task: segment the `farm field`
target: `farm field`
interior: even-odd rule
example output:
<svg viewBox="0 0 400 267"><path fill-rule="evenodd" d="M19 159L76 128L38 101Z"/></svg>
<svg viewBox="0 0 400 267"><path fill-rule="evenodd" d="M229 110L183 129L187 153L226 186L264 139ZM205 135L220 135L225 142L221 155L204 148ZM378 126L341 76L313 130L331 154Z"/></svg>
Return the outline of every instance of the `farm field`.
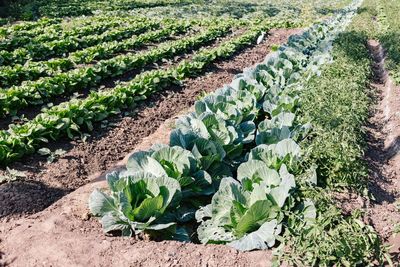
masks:
<svg viewBox="0 0 400 267"><path fill-rule="evenodd" d="M0 8L0 191L0 266L367 266L400 266L400 62L400 2L393 0L299 0L259 1L143 0L25 1L6 1Z"/></svg>

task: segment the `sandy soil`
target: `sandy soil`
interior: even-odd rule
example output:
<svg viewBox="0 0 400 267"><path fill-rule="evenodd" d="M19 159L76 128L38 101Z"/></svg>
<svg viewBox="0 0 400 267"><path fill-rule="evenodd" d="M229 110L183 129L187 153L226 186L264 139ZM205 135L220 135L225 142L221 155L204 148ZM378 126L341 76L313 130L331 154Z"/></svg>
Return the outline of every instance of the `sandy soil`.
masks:
<svg viewBox="0 0 400 267"><path fill-rule="evenodd" d="M187 80L182 88L175 88L155 95L140 107L135 116L116 119L114 128L98 131L87 143L69 143L70 151L55 163L45 164L37 156L15 166L28 172L28 181L0 185L0 212L1 219L0 230L0 251L4 253L3 261L13 266L111 266L271 266L271 251L263 251L242 253L225 246L186 244L170 241L156 242L126 238L105 236L96 218L90 218L87 206L88 197L94 188L105 188L104 173L125 163L122 157L133 151L147 148L154 143L166 143L175 117L192 106L197 97L203 92L210 92L230 81L234 74L241 72L243 68L262 61L274 44L280 44L286 41L288 36L299 32L299 30L273 30L264 43L248 49L229 60L215 64L206 76Z"/></svg>
<svg viewBox="0 0 400 267"><path fill-rule="evenodd" d="M376 95L376 105L371 111L372 113L367 130L369 148L366 154L367 159L370 169L370 181L369 188L375 200L371 201L367 210L367 216L371 224L378 232L384 241L392 245L391 251L394 255L394 260L399 262L400 242L400 236L395 234L395 225L400 226L400 87L396 87L388 75L388 72L384 69L385 55L383 48L376 40L370 40L368 44L370 50L374 61L373 69L375 81L372 85Z"/></svg>

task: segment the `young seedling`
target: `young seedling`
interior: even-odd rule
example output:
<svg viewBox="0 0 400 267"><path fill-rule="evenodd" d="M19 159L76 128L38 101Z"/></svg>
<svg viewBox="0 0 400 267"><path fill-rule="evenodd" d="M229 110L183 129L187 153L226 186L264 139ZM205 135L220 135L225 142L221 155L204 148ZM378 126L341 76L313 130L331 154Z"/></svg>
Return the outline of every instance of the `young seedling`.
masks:
<svg viewBox="0 0 400 267"><path fill-rule="evenodd" d="M22 178L26 178L26 174L23 172L13 169L11 169L7 167L6 170L6 174L1 176L0 177L0 184L7 182L11 182L19 180Z"/></svg>
<svg viewBox="0 0 400 267"><path fill-rule="evenodd" d="M38 150L38 154L39 154L43 156L47 156L47 162L50 163L54 162L55 160L61 156L66 153L66 151L62 149L58 149L53 152L48 148L42 148Z"/></svg>

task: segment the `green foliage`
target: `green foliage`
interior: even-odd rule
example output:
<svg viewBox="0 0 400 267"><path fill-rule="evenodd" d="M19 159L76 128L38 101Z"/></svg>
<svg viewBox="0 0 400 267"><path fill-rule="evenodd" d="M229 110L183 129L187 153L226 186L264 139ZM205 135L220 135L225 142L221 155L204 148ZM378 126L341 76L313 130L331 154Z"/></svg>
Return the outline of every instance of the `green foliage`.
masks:
<svg viewBox="0 0 400 267"><path fill-rule="evenodd" d="M301 146L305 150L306 164L317 163L319 182L334 187L351 187L361 190L365 187L366 169L362 159L364 151L364 134L362 128L368 117L368 112L370 101L366 88L370 77L370 60L368 52L365 46L367 37L361 33L352 31L341 34L335 43L333 54L335 60L323 70L321 76L313 78L306 86L301 95L300 121L305 122L311 121L313 126L312 137L303 142Z"/></svg>
<svg viewBox="0 0 400 267"><path fill-rule="evenodd" d="M0 50L0 63L3 65L12 65L17 63L24 64L28 59L37 60L49 59L52 56L61 56L68 52L75 51L86 47L95 45L104 42L115 40L120 40L124 38L124 36L133 36L131 35L142 33L148 30L155 29L160 26L159 23L146 19L137 19L126 25L119 26L107 31L103 31L109 27L96 27L96 25L92 25L89 29L94 31L98 28L98 31L103 33L100 34L80 36L60 36L61 39L57 39L52 41L46 42L29 43L26 47L21 47L10 51L4 50Z"/></svg>
<svg viewBox="0 0 400 267"><path fill-rule="evenodd" d="M202 243L224 243L241 250L248 250L272 247L277 239L284 246L286 242L293 251L287 253L293 262L300 264L363 264L382 258L380 242L373 230L354 219L343 217L335 207L322 201L320 197L325 195L323 189L313 189L316 183L315 162L304 162L301 157L303 153L297 143L306 137L305 132L309 128L297 122L296 118L302 106L301 101L295 105L297 97L294 93L289 99L284 91L296 88L297 96L301 96L307 84L308 78L320 73L319 67L329 61L329 43L348 21L348 16L334 26L323 25L315 26L301 36L290 39L287 49L282 47L281 53L275 54L264 63L237 76L231 84L207 96L196 103L194 112L178 120L175 130L171 136L171 144L181 146L185 149L178 153L182 158L171 152L165 153L168 157L154 156L154 151L142 152L127 166L130 172L149 170L155 175L165 175L177 177L188 176L182 173L198 172L187 159L194 157L203 169L215 171L212 176L217 183L222 176L218 191L213 196L210 204L197 210L196 217L201 224L198 230L198 237ZM240 125L246 121L255 125L251 129L263 132L274 129L290 136L281 140L272 137L267 143L256 144L256 134L244 135ZM228 158L231 150L226 147L234 143L239 137L241 143L245 142L248 150L234 149L239 152ZM261 115L265 120L260 120L256 107L267 106ZM229 166L233 177L220 171ZM297 176L289 173L285 164L289 164ZM168 151L175 148L166 146L157 147ZM242 91L250 91L253 97L247 97ZM297 242L302 242L302 246L296 252ZM306 257L299 256L298 251L304 254L308 250ZM299 129L300 134L289 135ZM214 164L224 168L211 168ZM325 248L319 253L319 245ZM283 228L284 237L279 237ZM323 243L316 246L315 240ZM178 208L182 214L186 209ZM357 251L359 246L366 250ZM306 250L309 244L313 249ZM313 194L316 190L322 194ZM336 242L335 247L329 242ZM286 60L293 59L290 64ZM337 256L343 256L346 261Z"/></svg>
<svg viewBox="0 0 400 267"><path fill-rule="evenodd" d="M66 72L58 73L52 77L47 77L34 81L27 82L22 85L0 90L0 114L5 114L9 113L14 114L19 110L29 105L35 105L45 103L50 99L62 94L76 91L94 86L98 84L106 78L114 77L133 69L137 69L166 58L170 58L180 53L187 51L191 49L195 49L228 33L231 25L227 23L213 27L202 33L166 43L156 48L140 53L128 53L100 61L92 66L87 66ZM64 59L53 65L60 67L60 64L65 64ZM67 61L67 65L72 65L76 63ZM41 72L46 71L39 67ZM47 66L53 63L46 63Z"/></svg>
<svg viewBox="0 0 400 267"><path fill-rule="evenodd" d="M144 152L137 152L130 156L126 165L127 169L126 173L133 173L139 171L143 171L158 176L167 176L177 180L180 184L182 193L184 197L210 195L215 192L214 185L210 175L202 169L200 163L191 152L177 146L163 146L159 145L152 150Z"/></svg>
<svg viewBox="0 0 400 267"><path fill-rule="evenodd" d="M380 27L380 31L376 34L379 39L384 47L387 54L387 58L385 63L385 67L389 70L391 75L396 83L400 85L400 24L398 19L398 15L400 12L400 2L393 0L383 1L379 0L378 3L378 22Z"/></svg>
<svg viewBox="0 0 400 267"><path fill-rule="evenodd" d="M61 149L57 149L54 151L52 151L48 148L42 148L37 151L38 153L39 154L43 156L47 156L47 162L50 163L54 162L57 158L65 154L66 152L65 150Z"/></svg>
<svg viewBox="0 0 400 267"><path fill-rule="evenodd" d="M30 1L24 0L5 0L5 5L4 12L0 12L0 17L7 16L11 17L12 19L27 20L37 19L43 17L71 17L85 15L91 15L101 13L110 14L117 14L124 17L128 14L150 17L161 16L173 18L194 17L224 17L253 19L254 18L269 18L280 19L290 17L295 18L299 21L311 22L321 17L329 16L337 12L346 5L350 4L350 0L337 0L327 2L323 0L303 1L305 0L279 1L269 0L261 2L253 0L239 1L211 0L213 1L195 0L108 0L105 5L105 1L97 0L34 0Z"/></svg>
<svg viewBox="0 0 400 267"><path fill-rule="evenodd" d="M334 61L323 69L320 76L312 78L300 95L299 121L304 122L312 121L312 128L311 135L300 144L304 152L303 168L312 164L317 164L318 183L324 187L316 188L303 183L294 198L311 199L315 204L317 216L315 222L306 222L295 212L288 212L287 230L282 239L284 243L277 254L279 261L287 261L290 265L307 266L372 266L378 264L391 263L390 257L374 229L363 222L359 211L354 211L351 216L344 216L332 200L329 193L330 189L339 189L344 187L348 189L357 189L360 193L365 189L367 170L362 158L365 146L364 141L365 137L362 128L368 117L368 112L371 102L367 91L370 74L371 61L366 46L369 30L365 19L370 18L361 12L354 20L347 31L339 35L335 41L333 51ZM367 25L360 28L356 25Z"/></svg>
<svg viewBox="0 0 400 267"><path fill-rule="evenodd" d="M172 214L169 212L174 209L179 203L181 199L181 189L179 184L175 179L165 176L155 176L146 172L134 172L136 173L121 175L123 174L113 173L107 176L108 185L111 190L111 196L105 194L99 190L95 190L91 195L89 201L89 207L92 214L101 217L101 222L105 232L121 231L122 235L127 236L144 232L148 233L157 232L163 230L162 235L166 238L170 238L176 234L176 224L171 220Z"/></svg>
<svg viewBox="0 0 400 267"><path fill-rule="evenodd" d="M387 249L383 247L379 237L373 228L362 221L360 212L355 210L351 216L343 216L340 209L335 206L331 199L331 196L324 190L312 188L305 186L300 194L302 198L307 197L312 199L315 203L317 215L315 221L308 222L296 213L292 213L288 215L288 219L287 230L283 236L285 247L280 246L277 261L286 261L289 265L304 266L383 266L383 262L391 262Z"/></svg>
<svg viewBox="0 0 400 267"><path fill-rule="evenodd" d="M189 22L185 21L179 23L173 22L173 23L165 21L161 29L144 33L137 36L126 33L122 34L122 38L128 38L121 40L113 40L112 36L108 35L109 40L96 45L90 46L68 54L68 58L53 58L49 60L41 61L29 61L24 64L17 64L6 66L0 67L0 85L3 87L20 84L23 81L32 81L44 76L60 76L60 72L64 72L77 67L81 64L88 64L96 60L107 59L112 57L117 53L129 51L143 46L150 42L161 41L173 35L187 32L190 28ZM78 41L84 41L81 37ZM57 44L51 44L54 48ZM109 27L110 26L102 25L101 26Z"/></svg>
<svg viewBox="0 0 400 267"><path fill-rule="evenodd" d="M262 161L249 161L239 166L237 181L232 178L223 178L218 190L214 195L210 204L200 209L196 213L196 219L201 223L198 229L198 234L199 240L203 243L220 243L227 244L239 250L244 250L265 249L274 245L276 237L280 234L283 217L280 211L289 195L289 191L295 187L294 176L289 173L283 164L278 173L271 169L266 168ZM240 168L246 164L253 164L251 169L246 167Z"/></svg>
<svg viewBox="0 0 400 267"><path fill-rule="evenodd" d="M382 262L385 256L378 237L372 228L363 224L356 215L345 218L329 199L325 190L315 186L350 187L362 188L365 171L362 161L362 129L367 113L369 100L363 90L367 82L370 62L363 43L367 37L353 31L342 35L335 44L334 63L321 71L320 67L331 61L331 43L350 21L357 1L347 10L339 10L341 0L322 5L320 1L312 1L318 14L336 14L333 18L308 29L300 36L293 36L262 63L236 76L233 82L196 102L194 112L179 119L171 136L169 145L157 145L146 151L137 152L130 157L125 171L107 175L108 191L95 190L88 201L92 214L99 218L105 232L129 236L145 233L153 237L189 241L198 238L203 243L224 243L241 250L265 249L280 243L279 259L298 265L365 265L375 260ZM172 20L163 28L164 22L139 18L132 26L116 20L107 21L108 14L131 15L128 20L141 12L147 16L158 9L140 9L93 16L82 30L66 30L68 23L44 19L33 23L24 22L19 26L0 27L0 35L16 34L0 41L2 61L9 64L30 62L1 68L4 86L39 78L1 91L0 106L3 115L12 114L29 105L41 104L57 96L89 88L110 77L118 76L130 70L195 49L228 33L234 25L251 26L250 30L214 48L200 50L193 57L167 69L147 71L106 91L94 91L86 99L75 99L47 109L33 119L21 125L11 125L9 130L0 132L0 162L7 164L35 151L45 143L66 136L72 138L94 129L94 124L133 106L153 93L204 72L211 63L231 56L240 49L261 41L263 34L272 27L291 27L299 24L305 13L303 1L299 1L299 9L278 5L235 3L237 9L234 13L228 4L215 6L212 14L229 14L224 23L208 19L174 26ZM57 1L51 0L48 5L40 5L38 0L20 8L28 12L22 15L34 17L42 14L71 15L89 12L98 7L96 0L81 1L67 10ZM195 25L207 26L205 32L161 45L145 52L131 53L113 57L114 53L124 52L148 42L160 40L177 32L184 33ZM172 18L184 16L178 5L187 4L171 0L116 2L110 9L126 9L159 5ZM68 57L39 62L29 61L62 55L68 52ZM192 13L203 10L192 1L186 1ZM39 148L38 153L55 157L57 152ZM64 73L82 63L86 64L101 59L93 66L86 66ZM249 21L241 20L233 23L229 17L241 17L248 13ZM200 225L196 234L188 233L195 225L195 214ZM297 13L295 22L278 18ZM272 22L265 19L265 12L277 18ZM61 36L66 37L61 41L55 41ZM108 24L114 29L105 30ZM54 29L46 33L42 29Z"/></svg>

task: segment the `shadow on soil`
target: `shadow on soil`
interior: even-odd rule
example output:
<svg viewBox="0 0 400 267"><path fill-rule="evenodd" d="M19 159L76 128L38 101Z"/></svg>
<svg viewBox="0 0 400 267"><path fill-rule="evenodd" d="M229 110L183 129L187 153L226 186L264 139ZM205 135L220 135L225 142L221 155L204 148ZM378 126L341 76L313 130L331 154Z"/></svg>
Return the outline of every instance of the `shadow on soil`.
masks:
<svg viewBox="0 0 400 267"><path fill-rule="evenodd" d="M386 158L388 160L392 159L393 157L400 153L400 136L397 136L392 142L385 150Z"/></svg>
<svg viewBox="0 0 400 267"><path fill-rule="evenodd" d="M15 182L7 183L0 185L0 219L12 215L16 216L24 214L31 214L43 210L43 206L47 207L72 190L69 190L50 187L40 182L32 181L19 181Z"/></svg>
<svg viewBox="0 0 400 267"><path fill-rule="evenodd" d="M384 202L393 203L396 199L394 194L386 191L381 184L388 184L391 182L389 180L382 171L382 166L384 166L388 159L388 151L392 150L391 146L387 149L384 148L384 142L381 138L377 138L370 133L367 136L367 141L369 148L366 154L368 164L370 173L373 178L369 180L369 188L377 203L381 204ZM369 128L380 131L382 132L383 124L370 124ZM400 139L398 136L397 140Z"/></svg>
<svg viewBox="0 0 400 267"><path fill-rule="evenodd" d="M4 267L11 266L9 265L13 262L4 261L4 257L5 255L4 253L0 251L0 267Z"/></svg>

